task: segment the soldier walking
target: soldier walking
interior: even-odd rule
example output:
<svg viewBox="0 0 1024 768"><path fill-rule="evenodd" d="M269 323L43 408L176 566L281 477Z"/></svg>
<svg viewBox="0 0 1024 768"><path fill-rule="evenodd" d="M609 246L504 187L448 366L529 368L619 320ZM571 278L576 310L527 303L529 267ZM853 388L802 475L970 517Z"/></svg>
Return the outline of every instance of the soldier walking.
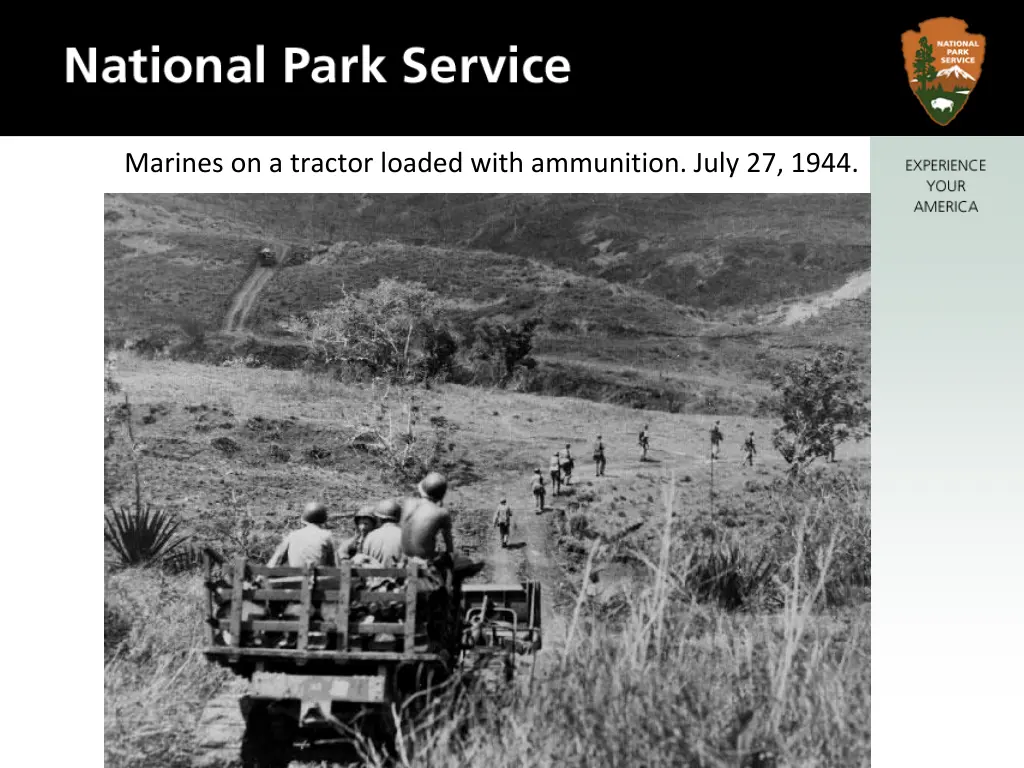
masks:
<svg viewBox="0 0 1024 768"><path fill-rule="evenodd" d="M502 498L496 510L493 523L499 528L502 549L508 547L508 539L511 520L511 510L506 498Z"/></svg>
<svg viewBox="0 0 1024 768"><path fill-rule="evenodd" d="M571 483L571 476L574 466L574 461L571 455L570 448L570 444L566 444L564 452L561 459L562 484L567 485Z"/></svg>
<svg viewBox="0 0 1024 768"><path fill-rule="evenodd" d="M606 463L605 452L605 447L602 441L602 436L598 434L593 451L593 458L595 462L595 476L604 476L604 472Z"/></svg>
<svg viewBox="0 0 1024 768"><path fill-rule="evenodd" d="M645 425L639 434L638 443L642 450L641 462L647 461L647 456L649 448L649 425Z"/></svg>
<svg viewBox="0 0 1024 768"><path fill-rule="evenodd" d="M723 435L720 429L720 421L716 420L715 424L710 431L711 439L711 459L717 459L720 451L720 445L723 439Z"/></svg>
<svg viewBox="0 0 1024 768"><path fill-rule="evenodd" d="M754 433L752 430L743 445L744 450L746 451L747 461L750 466L753 466L753 457L756 453L756 449L754 441Z"/></svg>
<svg viewBox="0 0 1024 768"><path fill-rule="evenodd" d="M536 511L539 515L544 509L544 499L546 491L543 477L539 468L535 469L532 484L532 489L536 502Z"/></svg>
<svg viewBox="0 0 1024 768"><path fill-rule="evenodd" d="M549 465L549 472L551 479L553 491L553 496L559 495L561 483L561 467L560 454L556 450L551 459Z"/></svg>

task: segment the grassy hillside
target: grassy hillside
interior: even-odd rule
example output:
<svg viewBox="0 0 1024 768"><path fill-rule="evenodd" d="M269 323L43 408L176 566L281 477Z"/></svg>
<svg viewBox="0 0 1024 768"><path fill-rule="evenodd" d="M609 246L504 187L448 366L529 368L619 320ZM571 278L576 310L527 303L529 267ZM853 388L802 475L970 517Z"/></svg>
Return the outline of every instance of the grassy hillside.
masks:
<svg viewBox="0 0 1024 768"><path fill-rule="evenodd" d="M116 347L126 339L145 340L153 347L184 336L192 359L221 360L249 355L275 365L294 365L303 354L281 330L280 321L337 300L343 291L371 287L384 277L421 281L445 298L457 327L485 318L508 320L540 319L533 352L541 365L524 388L533 392L578 396L661 411L754 413L772 372L822 343L840 344L866 360L870 336L869 310L863 299L829 308L794 326L779 325L774 315L783 305L836 289L870 269L868 196L789 195L757 196L699 195L113 195L107 197L105 255L107 335ZM234 296L257 267L256 251L271 240L291 245L291 255L260 291L244 326L251 340L217 334Z"/></svg>
<svg viewBox="0 0 1024 768"><path fill-rule="evenodd" d="M390 194L382 195L186 195L175 202L180 208L239 218L278 236L334 241L341 238L363 242L389 238L404 242L466 246L529 257L608 281L638 287L669 300L711 310L774 301L837 287L849 274L870 268L870 195L628 195Z"/></svg>
<svg viewBox="0 0 1024 768"><path fill-rule="evenodd" d="M637 413L591 402L445 385L418 392L417 454L448 473L454 485L446 504L455 512L458 551L488 560L480 580L498 579L490 512L499 497L507 495L517 515L516 540L536 526L530 546L507 553L524 577L543 578L547 609L568 625L582 583L587 592L565 667L523 700L486 695L442 721L433 738L415 743L416 764L521 766L524 753L545 764L622 765L628 754L650 765L678 765L681 757L728 760L733 750L773 749L786 765L866 765L870 754L870 443L840 447L839 462L802 496L779 481L784 464L766 443L772 421L745 417L722 418L726 444L712 476L705 456L707 418L661 413L651 421L651 462L639 463L636 450ZM112 505L131 504L133 456L138 458L144 499L183 523L185 531L222 552L265 558L310 496L325 499L339 524L335 536L348 535L352 513L364 503L411 489L411 480L394 474L384 455L365 451L353 440L372 420L373 392L313 374L152 360L122 352L109 372L121 391L106 393L105 490ZM226 676L195 651L204 643L201 580L195 570L121 569L108 561L105 598L105 731L107 764L121 768L149 765L190 766L195 753L198 715ZM581 464L572 484L538 517L530 513L529 473L565 442L572 444ZM585 450L597 430L608 443L607 477L594 478ZM754 429L761 449L753 468L742 465L739 442ZM786 600L809 598L816 604L807 616L780 611ZM793 557L807 569L795 595L784 567ZM827 572L817 571L816 559L834 534L837 545ZM596 544L594 570L584 579L587 555ZM540 569L548 553L557 560L554 574ZM810 512L810 529L801 537L798 524ZM547 623L544 637L558 636L557 622ZM505 730L488 727L492 717L510 725ZM133 454L127 426L129 418L138 452Z"/></svg>

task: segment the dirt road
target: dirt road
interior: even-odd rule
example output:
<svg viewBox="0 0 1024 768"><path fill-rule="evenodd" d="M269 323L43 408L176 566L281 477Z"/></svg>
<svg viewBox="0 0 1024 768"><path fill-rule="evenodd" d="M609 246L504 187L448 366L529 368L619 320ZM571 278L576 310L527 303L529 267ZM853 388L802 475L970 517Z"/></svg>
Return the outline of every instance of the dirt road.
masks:
<svg viewBox="0 0 1024 768"><path fill-rule="evenodd" d="M703 424L680 433L656 432L648 462L640 461L639 452L626 442L632 435L605 443L613 447L605 477L594 477L594 466L588 456L578 456L569 494L554 497L548 484L544 512L537 515L529 488L529 476L505 472L493 478L488 499L479 491L465 496L489 528L488 546L480 551L489 566L475 581L505 583L535 580L542 584L542 627L544 651L538 656L538 673L561 654L574 608L573 597L582 586L582 571L568 577L556 560L558 536L550 520L563 511L567 517L579 512L593 520L597 509L607 509L610 500L619 505L622 531L641 536L653 529L659 537L665 520L661 507L661 484L675 477L678 489L688 488L686 497L678 496L676 502L689 509L695 504L703 505L712 462L707 456L707 426ZM762 437L755 467L745 467L739 441L751 429L764 436L769 430L755 419L730 418L726 423L729 430L721 459L714 462L713 479L717 492L742 486L753 478L760 478L770 466L775 472L785 467L781 457L774 455ZM588 593L606 596L629 584L632 577L614 564L601 565L599 583L587 584ZM498 529L492 525L494 510L502 494L506 492L514 517L508 548L501 547ZM843 446L843 454L869 455L867 446ZM584 435L579 433L573 444L587 445ZM558 594L561 586L567 586L570 595Z"/></svg>
<svg viewBox="0 0 1024 768"><path fill-rule="evenodd" d="M830 294L784 308L784 314L781 324L785 326L790 326L808 319L845 301L857 298L870 289L870 269L853 277L842 286Z"/></svg>
<svg viewBox="0 0 1024 768"><path fill-rule="evenodd" d="M565 637L565 620L561 612L555 610L553 589L558 582L558 566L551 557L550 547L549 519L559 505L559 499L546 498L545 512L538 514L531 505L533 500L526 493L520 493L509 499L513 514L513 526L510 532L508 549L501 547L499 531L492 525L492 547L486 558L490 568L489 582L516 584L523 580L535 580L541 583L542 606L541 615L543 644L545 649L559 649ZM487 511L492 517L498 499Z"/></svg>
<svg viewBox="0 0 1024 768"><path fill-rule="evenodd" d="M245 321L252 309L259 294L273 275L277 266L268 267L257 267L236 294L226 316L223 328L224 332L237 332L243 330ZM275 245L277 265L283 264L289 250L288 246Z"/></svg>

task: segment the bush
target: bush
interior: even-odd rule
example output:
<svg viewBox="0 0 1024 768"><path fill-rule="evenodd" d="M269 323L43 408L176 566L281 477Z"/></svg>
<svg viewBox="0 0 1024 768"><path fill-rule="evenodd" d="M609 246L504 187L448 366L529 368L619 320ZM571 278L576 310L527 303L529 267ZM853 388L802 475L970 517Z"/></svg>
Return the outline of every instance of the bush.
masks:
<svg viewBox="0 0 1024 768"><path fill-rule="evenodd" d="M468 365L473 374L474 383L493 384L504 387L515 381L521 390L529 384L523 377L523 372L533 371L537 366L536 360L531 357L536 329L540 321L535 318L515 324L508 324L491 320L482 320L470 328L464 341L467 351Z"/></svg>
<svg viewBox="0 0 1024 768"><path fill-rule="evenodd" d="M186 348L201 348L205 343L208 330L205 323L199 318L193 315L182 315L178 320L178 325L185 337L185 344Z"/></svg>
<svg viewBox="0 0 1024 768"><path fill-rule="evenodd" d="M420 427L420 406L413 390L377 381L372 384L370 403L358 422L349 426L353 434L348 443L375 456L382 469L382 479L404 484L420 480L426 473L433 470L446 471L454 465L456 426L440 415L431 417L426 428Z"/></svg>
<svg viewBox="0 0 1024 768"><path fill-rule="evenodd" d="M778 528L773 538L773 544L781 561L790 561L785 574L792 578L793 561L798 549L803 553L799 561L799 577L805 583L814 583L824 578L820 603L822 607L837 607L858 603L869 597L871 581L871 532L870 499L867 489L850 475L838 473L831 477L810 475L796 490L803 498L799 504L780 504Z"/></svg>
<svg viewBox="0 0 1024 768"><path fill-rule="evenodd" d="M577 538L590 538L596 535L591 526L589 519L583 514L574 514L568 518L568 530L571 535Z"/></svg>
<svg viewBox="0 0 1024 768"><path fill-rule="evenodd" d="M790 474L794 477L818 458L830 458L838 444L850 439L859 441L870 434L870 412L858 366L843 349L831 349L821 353L809 362L790 362L783 373L774 377L773 386L780 396L774 403L774 410L784 423L773 432L773 444L790 467Z"/></svg>
<svg viewBox="0 0 1024 768"><path fill-rule="evenodd" d="M775 592L773 579L778 569L775 553L766 547L755 553L749 551L737 541L702 541L689 558L685 568L684 584L692 598L701 603L715 603L725 610L733 610L750 607L761 607L770 602L775 602Z"/></svg>
<svg viewBox="0 0 1024 768"><path fill-rule="evenodd" d="M409 283L386 279L370 290L358 293L343 292L342 299L328 306L288 320L284 328L303 339L314 357L326 365L337 363L366 369L371 375L392 382L410 382L421 380L429 372L442 372L448 368L454 355L455 336L447 326L448 321L441 311L440 297L420 283Z"/></svg>

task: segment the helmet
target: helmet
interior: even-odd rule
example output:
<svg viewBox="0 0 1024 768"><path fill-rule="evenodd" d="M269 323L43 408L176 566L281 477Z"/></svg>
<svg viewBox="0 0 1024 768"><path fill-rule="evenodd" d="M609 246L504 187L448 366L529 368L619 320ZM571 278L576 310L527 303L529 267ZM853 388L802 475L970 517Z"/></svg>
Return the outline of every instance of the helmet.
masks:
<svg viewBox="0 0 1024 768"><path fill-rule="evenodd" d="M442 500L446 493L448 484L446 478L438 472L431 472L418 484L417 488L425 497L433 501L438 502Z"/></svg>
<svg viewBox="0 0 1024 768"><path fill-rule="evenodd" d="M401 506L397 500L393 499L387 499L378 503L374 509L373 513L374 517L382 521L395 522L399 522L401 514Z"/></svg>
<svg viewBox="0 0 1024 768"><path fill-rule="evenodd" d="M376 515L375 510L375 505L368 504L361 507L354 516L354 520L358 521L361 519L375 519Z"/></svg>
<svg viewBox="0 0 1024 768"><path fill-rule="evenodd" d="M310 501L305 506L302 517L303 521L319 525L324 525L327 521L327 513L325 505L318 501Z"/></svg>

